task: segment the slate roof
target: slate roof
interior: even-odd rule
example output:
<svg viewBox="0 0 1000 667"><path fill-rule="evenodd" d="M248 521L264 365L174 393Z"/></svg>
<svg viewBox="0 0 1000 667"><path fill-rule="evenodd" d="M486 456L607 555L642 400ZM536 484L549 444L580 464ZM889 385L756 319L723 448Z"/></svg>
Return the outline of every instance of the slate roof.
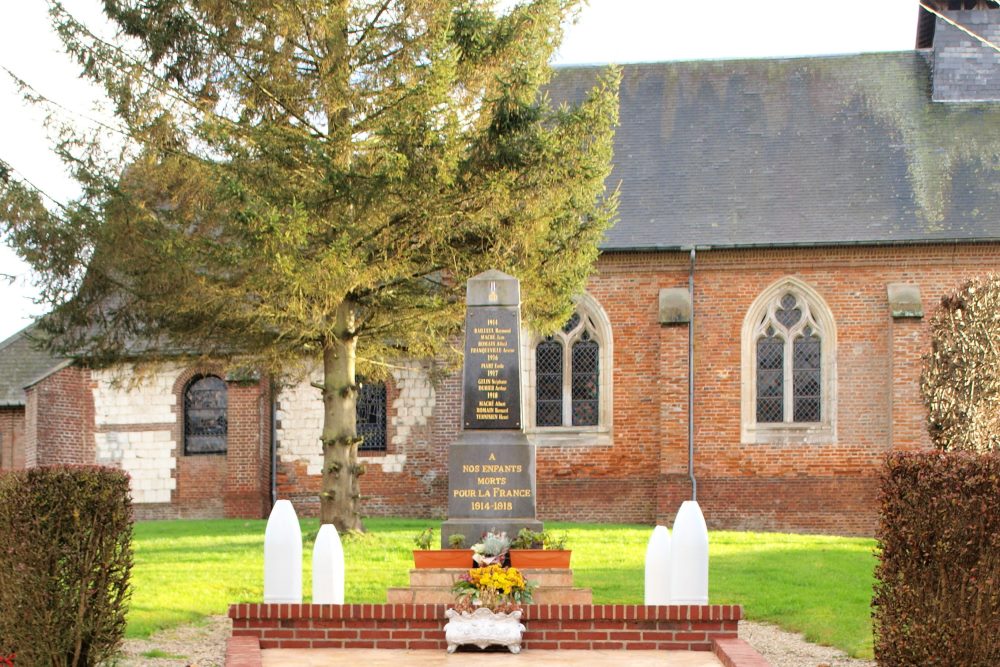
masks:
<svg viewBox="0 0 1000 667"><path fill-rule="evenodd" d="M678 249L696 246L729 247L1000 241L1000 103L946 104L931 102L930 53L910 52L785 59L677 62L624 65L620 93L620 126L616 133L613 170L606 185L620 188L619 222L606 234L603 251ZM560 67L548 89L552 100L580 100L602 67Z"/></svg>
<svg viewBox="0 0 1000 667"><path fill-rule="evenodd" d="M29 337L35 325L31 325L8 338L0 343L0 407L25 406L25 397L24 388L71 362L64 359L53 357L49 353L35 349Z"/></svg>

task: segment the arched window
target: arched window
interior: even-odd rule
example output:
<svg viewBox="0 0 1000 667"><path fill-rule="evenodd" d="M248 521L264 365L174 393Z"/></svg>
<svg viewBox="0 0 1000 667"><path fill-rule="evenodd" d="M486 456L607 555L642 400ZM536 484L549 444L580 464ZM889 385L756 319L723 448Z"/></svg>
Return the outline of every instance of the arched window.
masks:
<svg viewBox="0 0 1000 667"><path fill-rule="evenodd" d="M565 434L576 431L583 435L586 442L603 442L609 439L592 437L595 432L607 434L610 430L611 404L611 332L607 317L600 305L590 295L584 295L577 300L577 309L558 332L545 337L527 336L528 345L525 352L528 375L525 411L526 430L536 434L535 441L544 445L545 434L556 435L564 444Z"/></svg>
<svg viewBox="0 0 1000 667"><path fill-rule="evenodd" d="M227 453L228 416L227 411L227 390L225 382L219 377L209 375L194 377L187 385L184 395L184 454L206 454Z"/></svg>
<svg viewBox="0 0 1000 667"><path fill-rule="evenodd" d="M357 435L363 439L359 447L359 452L386 452L386 410L387 406L386 385L382 382L369 382L359 377L360 388L357 399L356 414Z"/></svg>
<svg viewBox="0 0 1000 667"><path fill-rule="evenodd" d="M835 436L835 373L836 331L831 313L819 294L800 280L788 277L766 289L750 308L744 323L743 336L742 429L744 442L807 441L832 441Z"/></svg>

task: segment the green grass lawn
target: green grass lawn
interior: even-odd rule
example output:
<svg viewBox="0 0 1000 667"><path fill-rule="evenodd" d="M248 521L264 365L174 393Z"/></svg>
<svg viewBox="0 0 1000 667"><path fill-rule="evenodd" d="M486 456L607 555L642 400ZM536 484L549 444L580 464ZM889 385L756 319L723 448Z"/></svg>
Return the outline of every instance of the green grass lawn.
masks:
<svg viewBox="0 0 1000 667"><path fill-rule="evenodd" d="M810 641L836 646L856 657L872 657L870 610L874 540L867 539L761 533L713 532L710 536L710 602L718 604L742 604L746 618L770 622L805 635ZM173 625L196 622L207 615L225 613L228 603L262 600L264 521L213 520L142 522L135 524L134 590L129 617L128 637L141 637ZM593 588L595 603L641 603L643 598L643 563L650 526L546 522L546 528L568 534L577 586ZM429 520L367 519L367 534L345 539L346 602L384 602L386 587L408 585L408 572L412 564L412 536L424 527L440 523ZM304 550L304 592L311 591L311 548L318 526L315 520L303 520Z"/></svg>

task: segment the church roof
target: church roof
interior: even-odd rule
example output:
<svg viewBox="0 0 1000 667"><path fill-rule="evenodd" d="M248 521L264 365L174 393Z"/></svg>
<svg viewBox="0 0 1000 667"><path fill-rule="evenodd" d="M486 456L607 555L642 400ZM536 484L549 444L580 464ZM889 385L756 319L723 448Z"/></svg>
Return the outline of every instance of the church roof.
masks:
<svg viewBox="0 0 1000 667"><path fill-rule="evenodd" d="M785 59L677 62L624 65L620 90L620 125L615 136L614 167L606 186L620 189L619 222L605 235L604 251L678 249L695 246L730 247L1000 241L1000 103L932 103L930 53L910 52ZM560 67L548 89L552 100L580 100L603 67Z"/></svg>
<svg viewBox="0 0 1000 667"><path fill-rule="evenodd" d="M31 325L0 342L0 407L25 406L25 395L24 388L33 384L43 377L69 364L69 360L54 357L47 352L36 349L29 337L35 325Z"/></svg>

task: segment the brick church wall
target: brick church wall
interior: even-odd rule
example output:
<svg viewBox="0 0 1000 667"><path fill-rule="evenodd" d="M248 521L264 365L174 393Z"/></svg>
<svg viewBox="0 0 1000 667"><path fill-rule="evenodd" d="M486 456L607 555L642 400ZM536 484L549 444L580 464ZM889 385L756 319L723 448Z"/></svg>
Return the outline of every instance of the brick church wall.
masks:
<svg viewBox="0 0 1000 667"><path fill-rule="evenodd" d="M929 448L919 390L921 357L929 348L929 318L941 297L969 278L995 269L1000 244L936 245L917 246L711 250L699 251L695 279L695 471L699 499L710 527L867 535L873 531L877 477L884 456L891 450ZM691 496L687 451L688 325L659 323L659 290L687 287L689 264L687 252L603 254L587 291L606 311L613 336L613 390L610 435L578 435L561 441L541 439L537 451L537 507L542 520L670 522L681 502ZM265 516L270 506L271 397L267 381L227 382L230 424L227 455L186 455L183 450L183 392L189 380L206 369L171 367L130 387L114 385L112 374L67 366L27 389L23 426L23 465L97 462L121 466L133 476L137 513L142 518ZM827 302L836 328L836 435L809 445L791 436L779 444L742 442L742 328L750 306L768 287L789 276L804 282ZM395 369L387 387L387 449L363 455L367 470L362 479L363 513L376 516L443 517L446 511L448 446L458 437L461 400L460 376L454 372L432 382L432 366L415 362ZM316 514L320 483L322 404L317 390L304 383L282 388L276 398L277 492L295 503L300 515ZM892 318L886 284L905 283L920 287L925 318ZM17 429L15 413L0 413L0 429Z"/></svg>
<svg viewBox="0 0 1000 667"><path fill-rule="evenodd" d="M695 276L695 471L699 500L711 528L744 529L868 535L874 530L877 477L884 455L893 448L920 449L929 447L919 390L920 358L929 348L928 320L940 297L968 278L994 269L1000 246L967 244L856 248L721 250L699 251ZM586 521L671 522L680 503L692 494L687 469L687 325L658 323L659 289L688 286L688 253L624 253L603 255L588 290L607 311L614 335L613 444L540 445L537 452L539 518ZM829 305L837 330L837 421L834 441L815 443L748 444L741 442L742 323L753 301L771 284L790 275L813 287ZM372 464L362 482L366 514L439 517L445 509L447 446L458 434L459 380L455 374L434 389L434 411L407 442L393 442L388 453L405 458L401 470ZM279 471L279 496L287 490L308 506L319 486L307 460L283 458ZM885 286L892 281L920 286L926 318L891 318ZM393 405L397 416L414 406ZM291 423L291 411L284 416L283 429Z"/></svg>
<svg viewBox="0 0 1000 667"><path fill-rule="evenodd" d="M95 449L93 435L94 405L88 391L90 380L90 371L76 366L67 366L42 379L26 390L25 464L29 466L38 466L64 464L78 465L94 463Z"/></svg>
<svg viewBox="0 0 1000 667"><path fill-rule="evenodd" d="M132 476L132 494L138 519L243 517L256 518L266 515L270 505L269 469L270 465L270 399L266 381L227 382L228 416L227 452L223 454L186 454L183 444L183 394L190 380L200 374L213 373L221 376L220 370L169 365L154 373L132 381L129 367L95 372L91 387L95 408L95 437L98 463L120 467Z"/></svg>
<svg viewBox="0 0 1000 667"><path fill-rule="evenodd" d="M387 427L385 452L361 452L359 456L366 469L362 479L363 506L365 514L414 517L443 516L447 502L447 447L457 435L460 396L457 377L451 376L436 385L430 381L427 364L412 363L392 369L392 377L387 384ZM278 396L277 427L277 496L291 499L300 515L312 516L318 514L318 495L321 485L322 454L319 440L322 428L322 404L318 390L304 381L281 390Z"/></svg>

